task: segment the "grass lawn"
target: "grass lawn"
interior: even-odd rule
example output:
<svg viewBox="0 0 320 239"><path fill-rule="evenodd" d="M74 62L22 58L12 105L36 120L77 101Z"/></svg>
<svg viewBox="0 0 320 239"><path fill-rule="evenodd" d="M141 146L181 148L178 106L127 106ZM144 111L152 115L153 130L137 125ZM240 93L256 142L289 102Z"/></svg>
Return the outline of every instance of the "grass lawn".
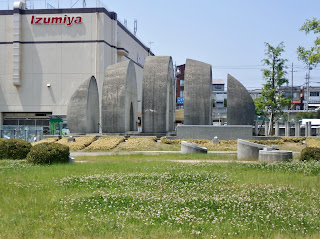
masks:
<svg viewBox="0 0 320 239"><path fill-rule="evenodd" d="M180 163L167 161L163 159L193 159L202 158L198 156L172 155L119 155L92 157L80 157L76 159L89 162L69 165L34 166L22 161L0 160L0 238L320 238L320 163L298 163L266 164L252 163L248 164L234 162L231 155L208 155L206 159L229 159L230 163L203 162L197 163Z"/></svg>

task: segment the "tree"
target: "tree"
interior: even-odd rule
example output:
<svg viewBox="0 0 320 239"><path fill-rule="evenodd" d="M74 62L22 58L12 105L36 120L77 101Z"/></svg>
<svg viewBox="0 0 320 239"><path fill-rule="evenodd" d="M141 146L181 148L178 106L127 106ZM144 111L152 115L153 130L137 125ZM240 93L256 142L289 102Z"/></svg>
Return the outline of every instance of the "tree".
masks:
<svg viewBox="0 0 320 239"><path fill-rule="evenodd" d="M320 37L317 37L315 41L314 40L314 45L308 50L305 49L305 47L299 46L297 50L298 58L298 59L306 64L308 70L307 79L307 93L306 91L307 96L306 100L308 101L309 97L309 92L308 92L310 76L310 70L312 70L312 67L316 67L317 65L320 61ZM307 19L307 20L304 24L300 29L300 31L304 31L306 35L307 33L308 35L311 31L315 34L320 33L320 21L315 18L311 20ZM308 104L307 106L306 110L307 108L308 110Z"/></svg>
<svg viewBox="0 0 320 239"><path fill-rule="evenodd" d="M298 55L298 59L302 61L309 67L314 66L315 68L320 61L320 37L317 37L315 41L314 42L314 46L311 47L310 50L306 50L305 47L299 46L297 50ZM304 31L306 35L307 33L308 35L311 31L315 34L316 34L320 33L320 21L315 18L311 20L307 19L307 20L304 24L300 29L300 31Z"/></svg>
<svg viewBox="0 0 320 239"><path fill-rule="evenodd" d="M285 76L286 76L287 72L285 71L286 67L285 65L286 59L281 58L281 55L284 51L284 43L282 42L276 47L272 47L269 43L265 43L266 48L265 53L266 58L262 60L264 65L268 66L268 69L262 69L263 77L266 82L263 86L261 92L261 96L255 100L255 104L257 111L263 112L264 115L269 116L270 124L268 131L269 135L273 135L273 130L274 120L278 118L282 114L282 110L284 106L288 105L289 107L291 100L283 97L281 93L280 88L283 84L288 83L288 81Z"/></svg>

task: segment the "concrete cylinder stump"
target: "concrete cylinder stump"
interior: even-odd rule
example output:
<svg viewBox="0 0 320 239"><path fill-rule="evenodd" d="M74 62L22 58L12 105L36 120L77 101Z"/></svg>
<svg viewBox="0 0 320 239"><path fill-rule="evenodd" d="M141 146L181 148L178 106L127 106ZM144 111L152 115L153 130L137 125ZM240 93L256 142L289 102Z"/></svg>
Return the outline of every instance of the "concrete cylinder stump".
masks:
<svg viewBox="0 0 320 239"><path fill-rule="evenodd" d="M194 143L187 142L185 141L181 141L181 153L186 154L203 153L207 153L207 148L203 147L200 146Z"/></svg>
<svg viewBox="0 0 320 239"><path fill-rule="evenodd" d="M292 151L276 150L269 150L265 149L259 151L259 161L264 162L287 162L293 159L293 155Z"/></svg>
<svg viewBox="0 0 320 239"><path fill-rule="evenodd" d="M137 111L138 106L136 74L133 61L126 61L112 65L107 68L103 84L102 103L102 133L124 133L130 131L137 131L137 122L138 118Z"/></svg>
<svg viewBox="0 0 320 239"><path fill-rule="evenodd" d="M97 84L96 80L94 76L92 76L81 85L79 87L74 93L71 98L68 105L67 112L67 120L69 129L71 133L84 133L82 134L91 133L99 133L99 120L100 116L99 111L99 97Z"/></svg>

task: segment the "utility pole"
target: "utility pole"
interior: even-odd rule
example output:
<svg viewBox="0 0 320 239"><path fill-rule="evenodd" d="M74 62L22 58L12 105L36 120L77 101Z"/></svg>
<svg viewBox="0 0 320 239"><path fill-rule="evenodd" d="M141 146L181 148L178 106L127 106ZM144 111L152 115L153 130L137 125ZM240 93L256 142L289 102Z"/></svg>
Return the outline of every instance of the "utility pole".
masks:
<svg viewBox="0 0 320 239"><path fill-rule="evenodd" d="M307 93L306 98L306 109L308 112L309 97L310 94L309 91L310 75L310 70L312 70L312 68L309 64L308 66L308 73L306 73L306 86L307 90L306 95Z"/></svg>
<svg viewBox="0 0 320 239"><path fill-rule="evenodd" d="M293 105L293 73L298 71L294 71L293 68L293 63L292 63L291 78L291 98L292 102L291 105Z"/></svg>

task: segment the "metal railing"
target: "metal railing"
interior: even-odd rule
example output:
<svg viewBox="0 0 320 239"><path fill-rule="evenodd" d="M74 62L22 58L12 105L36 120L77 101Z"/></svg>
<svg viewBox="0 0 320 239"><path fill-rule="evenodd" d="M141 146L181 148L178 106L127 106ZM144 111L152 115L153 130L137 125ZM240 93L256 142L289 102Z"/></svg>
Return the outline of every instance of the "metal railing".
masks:
<svg viewBox="0 0 320 239"><path fill-rule="evenodd" d="M0 126L0 138L9 139L21 139L25 140L29 142L35 142L40 140L43 139L43 127L37 126L24 126L26 125L21 126L3 125L4 126Z"/></svg>

